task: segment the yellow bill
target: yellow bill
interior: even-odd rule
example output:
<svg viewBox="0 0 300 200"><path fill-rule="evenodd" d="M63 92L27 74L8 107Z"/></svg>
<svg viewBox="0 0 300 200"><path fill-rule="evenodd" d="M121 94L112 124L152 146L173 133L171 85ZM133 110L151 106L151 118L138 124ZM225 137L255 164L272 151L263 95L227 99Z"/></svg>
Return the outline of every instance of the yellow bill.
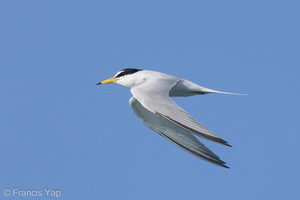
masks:
<svg viewBox="0 0 300 200"><path fill-rule="evenodd" d="M110 78L101 82L97 83L97 85L105 84L112 83L118 80L119 79L114 78Z"/></svg>

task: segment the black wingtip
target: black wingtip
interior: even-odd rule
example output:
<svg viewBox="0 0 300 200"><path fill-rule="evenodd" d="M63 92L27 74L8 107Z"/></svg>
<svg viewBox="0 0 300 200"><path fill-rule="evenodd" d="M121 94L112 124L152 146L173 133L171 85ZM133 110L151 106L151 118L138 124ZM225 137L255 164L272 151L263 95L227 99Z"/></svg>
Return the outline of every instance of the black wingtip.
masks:
<svg viewBox="0 0 300 200"><path fill-rule="evenodd" d="M231 145L226 143L225 145L230 147L234 147Z"/></svg>
<svg viewBox="0 0 300 200"><path fill-rule="evenodd" d="M228 144L228 142L220 138L218 138L215 142L222 144L226 146L233 147L232 145ZM214 140L213 139L213 141L214 141Z"/></svg>
<svg viewBox="0 0 300 200"><path fill-rule="evenodd" d="M229 169L231 168L225 165L221 166L228 169Z"/></svg>
<svg viewBox="0 0 300 200"><path fill-rule="evenodd" d="M213 163L215 164L222 167L229 169L231 168L227 166L226 163L227 162L225 162L221 160L220 159L221 163L216 164L218 163Z"/></svg>
<svg viewBox="0 0 300 200"><path fill-rule="evenodd" d="M101 85L103 83L100 82L95 85Z"/></svg>

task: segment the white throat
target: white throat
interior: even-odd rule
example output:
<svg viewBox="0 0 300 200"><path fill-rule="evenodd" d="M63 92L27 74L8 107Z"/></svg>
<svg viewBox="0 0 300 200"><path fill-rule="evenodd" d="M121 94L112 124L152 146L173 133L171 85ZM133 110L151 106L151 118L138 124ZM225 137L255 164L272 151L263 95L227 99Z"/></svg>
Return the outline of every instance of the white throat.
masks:
<svg viewBox="0 0 300 200"><path fill-rule="evenodd" d="M137 85L138 85L146 80L146 79L143 73L142 72L144 71L139 71L139 72L121 77L114 83L116 83L120 85L130 89L131 88Z"/></svg>

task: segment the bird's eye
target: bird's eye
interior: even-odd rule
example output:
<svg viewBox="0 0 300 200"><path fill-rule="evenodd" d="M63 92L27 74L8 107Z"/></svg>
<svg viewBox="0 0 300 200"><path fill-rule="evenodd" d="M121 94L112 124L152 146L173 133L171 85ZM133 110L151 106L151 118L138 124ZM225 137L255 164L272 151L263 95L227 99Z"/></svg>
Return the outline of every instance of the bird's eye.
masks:
<svg viewBox="0 0 300 200"><path fill-rule="evenodd" d="M128 68L124 69L120 71L116 74L114 78L118 78L124 76L133 74L139 71L142 71L140 70L131 68Z"/></svg>
<svg viewBox="0 0 300 200"><path fill-rule="evenodd" d="M121 72L114 77L117 78L125 75L125 73L123 72Z"/></svg>

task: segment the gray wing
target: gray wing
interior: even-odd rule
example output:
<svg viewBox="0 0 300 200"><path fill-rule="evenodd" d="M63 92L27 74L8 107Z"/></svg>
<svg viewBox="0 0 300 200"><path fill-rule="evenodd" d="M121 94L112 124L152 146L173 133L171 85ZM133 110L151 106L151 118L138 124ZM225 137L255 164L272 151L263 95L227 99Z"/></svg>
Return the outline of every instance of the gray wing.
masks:
<svg viewBox="0 0 300 200"><path fill-rule="evenodd" d="M231 146L223 139L206 128L198 122L179 106L175 102L170 99L169 94L170 89L181 79L172 76L164 75L164 77L159 77L153 78L146 80L141 84L131 88L131 92L136 99L141 103L143 107L155 114L174 124L182 129L204 138L224 145Z"/></svg>
<svg viewBox="0 0 300 200"><path fill-rule="evenodd" d="M140 118L143 123L151 129L158 133L162 136L193 155L206 161L226 168L230 168L224 164L227 164L224 162L216 155L206 147L194 136L187 130L180 127L168 120L154 113L143 107L143 106L134 96L130 100L130 105L136 115Z"/></svg>

